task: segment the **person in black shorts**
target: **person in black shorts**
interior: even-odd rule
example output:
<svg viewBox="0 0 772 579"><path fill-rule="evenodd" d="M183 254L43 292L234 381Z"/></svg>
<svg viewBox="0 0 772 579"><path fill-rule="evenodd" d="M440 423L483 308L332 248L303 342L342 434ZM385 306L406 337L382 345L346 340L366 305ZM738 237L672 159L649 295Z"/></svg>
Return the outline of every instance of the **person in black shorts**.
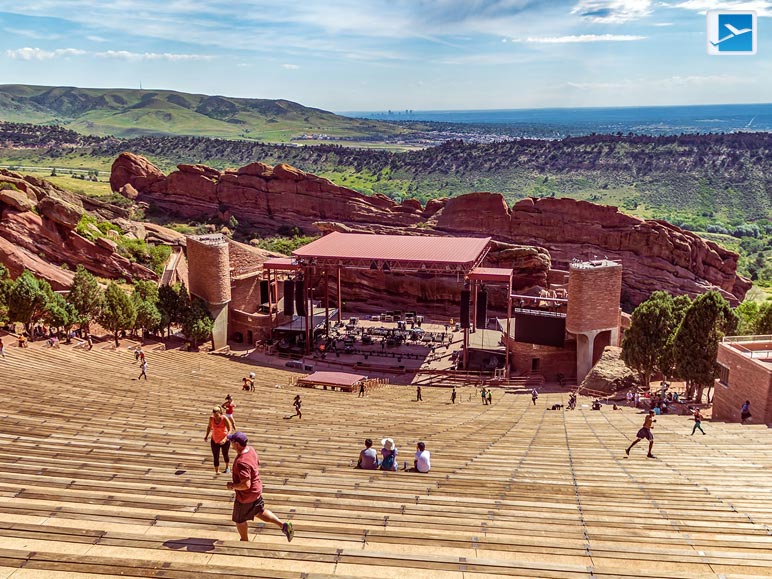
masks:
<svg viewBox="0 0 772 579"><path fill-rule="evenodd" d="M283 522L272 512L265 508L262 492L262 484L259 474L259 458L255 450L248 445L248 439L245 433L238 431L227 436L236 452L237 456L233 464L232 475L232 482L228 482L226 488L235 491L235 496L232 519L236 525L241 541L248 541L248 522L256 517L265 522L271 523L279 527L289 542L293 540L294 534L293 524L289 522Z"/></svg>
<svg viewBox="0 0 772 579"><path fill-rule="evenodd" d="M649 447L647 457L650 458L656 458L652 453L652 449L654 440L653 434L651 431L653 427L653 422L657 422L654 418L655 414L654 410L650 410L644 421L642 428L637 433L637 437L635 441L631 443L629 447L625 451L628 457L632 448L643 439L649 439Z"/></svg>
<svg viewBox="0 0 772 579"><path fill-rule="evenodd" d="M302 401L300 395L301 394L297 394L294 399L293 403L296 413L295 415L300 419L302 419L302 413L301 409Z"/></svg>

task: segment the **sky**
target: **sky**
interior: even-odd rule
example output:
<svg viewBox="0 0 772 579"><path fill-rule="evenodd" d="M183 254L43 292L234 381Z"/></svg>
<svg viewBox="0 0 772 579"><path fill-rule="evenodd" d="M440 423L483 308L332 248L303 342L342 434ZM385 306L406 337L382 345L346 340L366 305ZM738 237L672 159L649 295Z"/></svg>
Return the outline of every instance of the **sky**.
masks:
<svg viewBox="0 0 772 579"><path fill-rule="evenodd" d="M273 0L0 0L0 84L159 89L250 98L282 98L333 111L499 109L561 107L772 103L772 0ZM758 18L758 53L753 56L709 56L706 50L706 9L756 10Z"/></svg>

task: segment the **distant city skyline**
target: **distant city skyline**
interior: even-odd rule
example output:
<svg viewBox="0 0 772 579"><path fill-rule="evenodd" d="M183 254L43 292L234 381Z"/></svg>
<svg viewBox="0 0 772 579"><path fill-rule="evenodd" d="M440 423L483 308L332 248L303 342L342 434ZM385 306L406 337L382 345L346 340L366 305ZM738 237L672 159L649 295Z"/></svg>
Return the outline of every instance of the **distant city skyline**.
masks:
<svg viewBox="0 0 772 579"><path fill-rule="evenodd" d="M95 0L0 0L0 84L27 84L111 88L164 89L235 97L285 99L332 111L473 110L530 108L643 106L772 102L772 0L369 0L205 1ZM755 10L758 17L758 54L745 57L710 56L706 52L706 9Z"/></svg>

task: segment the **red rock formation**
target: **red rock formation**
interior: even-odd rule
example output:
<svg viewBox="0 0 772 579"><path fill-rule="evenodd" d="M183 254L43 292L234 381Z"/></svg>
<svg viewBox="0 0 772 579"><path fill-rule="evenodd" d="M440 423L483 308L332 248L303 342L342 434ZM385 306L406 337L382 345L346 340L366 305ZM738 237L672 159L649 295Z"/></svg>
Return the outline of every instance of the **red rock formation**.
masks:
<svg viewBox="0 0 772 579"><path fill-rule="evenodd" d="M30 201L29 206L36 208L37 213L30 210L21 210L26 204L20 206L17 199L12 200L8 197L0 197L0 262L8 267L14 278L26 269L49 281L54 289L69 289L75 268L80 264L97 276L108 278L141 279L156 279L156 274L150 270L129 260L115 252L115 243L105 239L94 243L79 235L74 229L83 212L77 197L44 181L0 170L0 182L10 183Z"/></svg>
<svg viewBox="0 0 772 579"><path fill-rule="evenodd" d="M496 238L514 243L540 245L550 251L553 263L566 266L574 258L585 259L599 256L620 259L623 264L623 301L636 305L658 289L666 289L674 293L696 295L714 287L720 290L727 299L734 303L742 299L752 283L736 274L738 255L664 221L646 220L619 212L617 208L564 198L523 199L508 209L500 194L477 194L450 198L437 218L437 229L457 234L491 234ZM481 205L485 207L486 220L481 220L479 215ZM486 221L495 224L494 228L487 226Z"/></svg>
<svg viewBox="0 0 772 579"><path fill-rule="evenodd" d="M347 188L337 186L328 180L282 164L273 167L260 163L253 163L238 170L219 171L200 165L181 165L167 177L145 159L130 153L123 153L114 162L110 181L114 190L119 191L128 184L139 192L138 201L147 201L160 208L185 218L205 220L220 215L223 208L230 209L240 222L268 232L275 232L282 225L310 230L316 220L336 220L404 227L412 226L422 221L422 207L416 201L400 205L383 196L366 196Z"/></svg>
<svg viewBox="0 0 772 579"><path fill-rule="evenodd" d="M737 255L691 233L660 221L644 220L621 213L618 208L565 198L524 199L510 208L500 193L472 193L453 198L429 201L424 209L412 200L399 205L381 195L368 197L319 177L284 165L271 166L255 162L238 170L217 171L208 167L183 165L167 177L145 159L126 152L114 161L111 182L115 191L129 184L139 192L138 200L145 201L183 217L203 219L232 214L239 220L265 233L273 233L282 225L296 226L311 231L315 221L335 221L355 229L367 228L375 231L485 235L513 244L546 248L558 266L567 266L571 259L601 256L622 260L624 268L623 301L635 306L656 289L695 295L715 286L735 305L751 286L750 282L736 274Z"/></svg>

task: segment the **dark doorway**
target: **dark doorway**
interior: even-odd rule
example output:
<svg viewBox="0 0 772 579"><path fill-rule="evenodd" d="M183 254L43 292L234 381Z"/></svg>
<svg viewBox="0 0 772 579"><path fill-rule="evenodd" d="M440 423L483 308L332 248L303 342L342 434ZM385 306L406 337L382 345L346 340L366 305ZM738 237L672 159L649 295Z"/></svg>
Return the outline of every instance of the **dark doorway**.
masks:
<svg viewBox="0 0 772 579"><path fill-rule="evenodd" d="M248 344L252 345L253 343L254 345L253 332L251 331L252 330L248 331Z"/></svg>
<svg viewBox="0 0 772 579"><path fill-rule="evenodd" d="M534 358L532 359L531 370L533 372L538 372L540 369L540 359L538 358Z"/></svg>

